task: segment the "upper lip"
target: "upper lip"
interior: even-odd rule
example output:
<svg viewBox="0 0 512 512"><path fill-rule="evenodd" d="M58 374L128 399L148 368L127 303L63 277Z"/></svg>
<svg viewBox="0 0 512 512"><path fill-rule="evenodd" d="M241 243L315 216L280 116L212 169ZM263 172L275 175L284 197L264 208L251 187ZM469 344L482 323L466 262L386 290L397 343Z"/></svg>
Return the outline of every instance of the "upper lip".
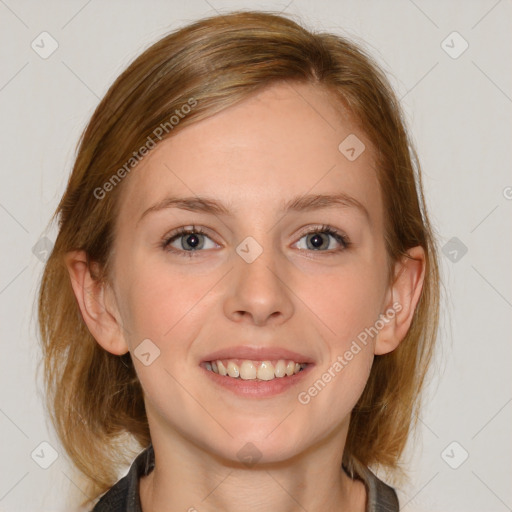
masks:
<svg viewBox="0 0 512 512"><path fill-rule="evenodd" d="M291 360L297 363L314 363L312 358L294 351L282 348L276 347L250 346L240 346L230 347L213 352L205 356L202 360L202 362L230 359L242 359L258 361L277 360L281 359L286 360Z"/></svg>

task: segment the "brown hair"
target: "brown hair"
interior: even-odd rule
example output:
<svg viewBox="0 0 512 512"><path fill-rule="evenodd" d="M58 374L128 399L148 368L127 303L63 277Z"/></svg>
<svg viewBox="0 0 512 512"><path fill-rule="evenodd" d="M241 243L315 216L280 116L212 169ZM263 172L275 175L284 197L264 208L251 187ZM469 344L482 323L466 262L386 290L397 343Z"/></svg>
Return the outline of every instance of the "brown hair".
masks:
<svg viewBox="0 0 512 512"><path fill-rule="evenodd" d="M421 245L427 254L424 286L407 336L394 352L376 357L366 387L352 414L343 460L350 471L362 466L380 466L396 474L411 427L415 426L421 390L432 355L438 325L439 275L432 230L425 209L418 160L405 129L400 107L382 71L360 47L342 37L325 33L313 33L281 15L249 11L211 17L194 23L164 37L141 54L117 79L99 104L81 138L74 167L65 192L52 219L59 218L59 232L42 277L39 298L39 322L44 358L44 371L49 412L61 442L78 469L90 480L89 495L98 496L116 483L119 469L132 460L125 441L134 439L143 448L151 442L141 387L129 355L117 356L105 351L90 334L81 316L63 259L67 251L82 249L98 270L97 279L108 283L116 213L123 182L117 182L99 199L97 193L118 172L161 125L168 127L164 139L184 127L212 115L244 99L276 81L298 81L325 87L352 113L376 149L378 175L385 207L385 238L390 263L398 262L410 247ZM169 121L172 115L192 99L195 107L174 126Z"/></svg>

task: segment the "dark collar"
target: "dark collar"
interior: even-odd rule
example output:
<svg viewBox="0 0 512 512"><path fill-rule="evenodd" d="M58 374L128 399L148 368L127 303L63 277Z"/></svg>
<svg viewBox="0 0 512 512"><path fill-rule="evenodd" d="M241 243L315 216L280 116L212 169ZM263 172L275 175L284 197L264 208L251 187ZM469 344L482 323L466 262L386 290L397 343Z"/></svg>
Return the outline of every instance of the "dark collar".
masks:
<svg viewBox="0 0 512 512"><path fill-rule="evenodd" d="M147 475L153 470L155 462L153 446L151 444L135 458L127 474L122 478L108 491L102 497L91 512L142 512L139 491L139 481L141 477Z"/></svg>

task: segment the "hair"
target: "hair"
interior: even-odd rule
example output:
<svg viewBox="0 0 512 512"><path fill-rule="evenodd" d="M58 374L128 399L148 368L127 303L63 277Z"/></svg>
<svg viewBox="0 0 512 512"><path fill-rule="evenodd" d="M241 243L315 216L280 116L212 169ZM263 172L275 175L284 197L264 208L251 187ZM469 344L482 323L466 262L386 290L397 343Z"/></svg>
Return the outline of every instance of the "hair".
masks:
<svg viewBox="0 0 512 512"><path fill-rule="evenodd" d="M375 358L366 386L352 413L342 462L353 474L365 466L380 467L392 475L403 474L400 460L412 428L416 426L417 414L437 335L439 308L439 269L433 232L426 211L418 159L407 132L399 103L382 70L362 47L336 34L309 31L288 17L261 11L238 11L199 20L162 38L139 55L115 81L97 107L79 141L74 166L64 194L50 222L58 218L59 228L54 248L44 268L38 296L38 318L43 357L47 406L52 422L68 455L90 484L88 494L97 497L117 482L119 469L131 462L126 443L127 438L146 448L151 442L142 389L129 354L118 356L105 351L94 339L82 318L63 257L71 250L85 250L92 275L101 283L109 283L112 274L110 266L116 214L125 176L134 166L133 155L165 127L165 132L157 144L186 126L195 123L241 101L279 81L307 83L332 93L333 104L348 109L376 150L376 169L384 203L385 229L384 234L390 272L414 245L424 247L426 264L424 284L409 331L396 350ZM184 114L177 123L168 121L179 112Z"/></svg>

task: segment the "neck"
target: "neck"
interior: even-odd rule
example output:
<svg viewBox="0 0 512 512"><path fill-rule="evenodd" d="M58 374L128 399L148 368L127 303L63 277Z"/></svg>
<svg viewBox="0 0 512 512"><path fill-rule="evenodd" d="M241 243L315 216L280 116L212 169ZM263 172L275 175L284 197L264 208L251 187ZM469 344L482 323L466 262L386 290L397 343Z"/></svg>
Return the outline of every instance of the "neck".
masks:
<svg viewBox="0 0 512 512"><path fill-rule="evenodd" d="M350 479L341 466L342 455L347 431L336 434L319 446L314 446L288 460L255 465L251 467L209 453L179 436L169 436L161 437L152 435L155 454L155 469L147 476L140 479L141 504L144 512L162 511L214 512L220 510L231 512L246 510L253 512L266 512L271 509L286 512L306 511L310 512L341 511L364 512L366 492L362 482Z"/></svg>

